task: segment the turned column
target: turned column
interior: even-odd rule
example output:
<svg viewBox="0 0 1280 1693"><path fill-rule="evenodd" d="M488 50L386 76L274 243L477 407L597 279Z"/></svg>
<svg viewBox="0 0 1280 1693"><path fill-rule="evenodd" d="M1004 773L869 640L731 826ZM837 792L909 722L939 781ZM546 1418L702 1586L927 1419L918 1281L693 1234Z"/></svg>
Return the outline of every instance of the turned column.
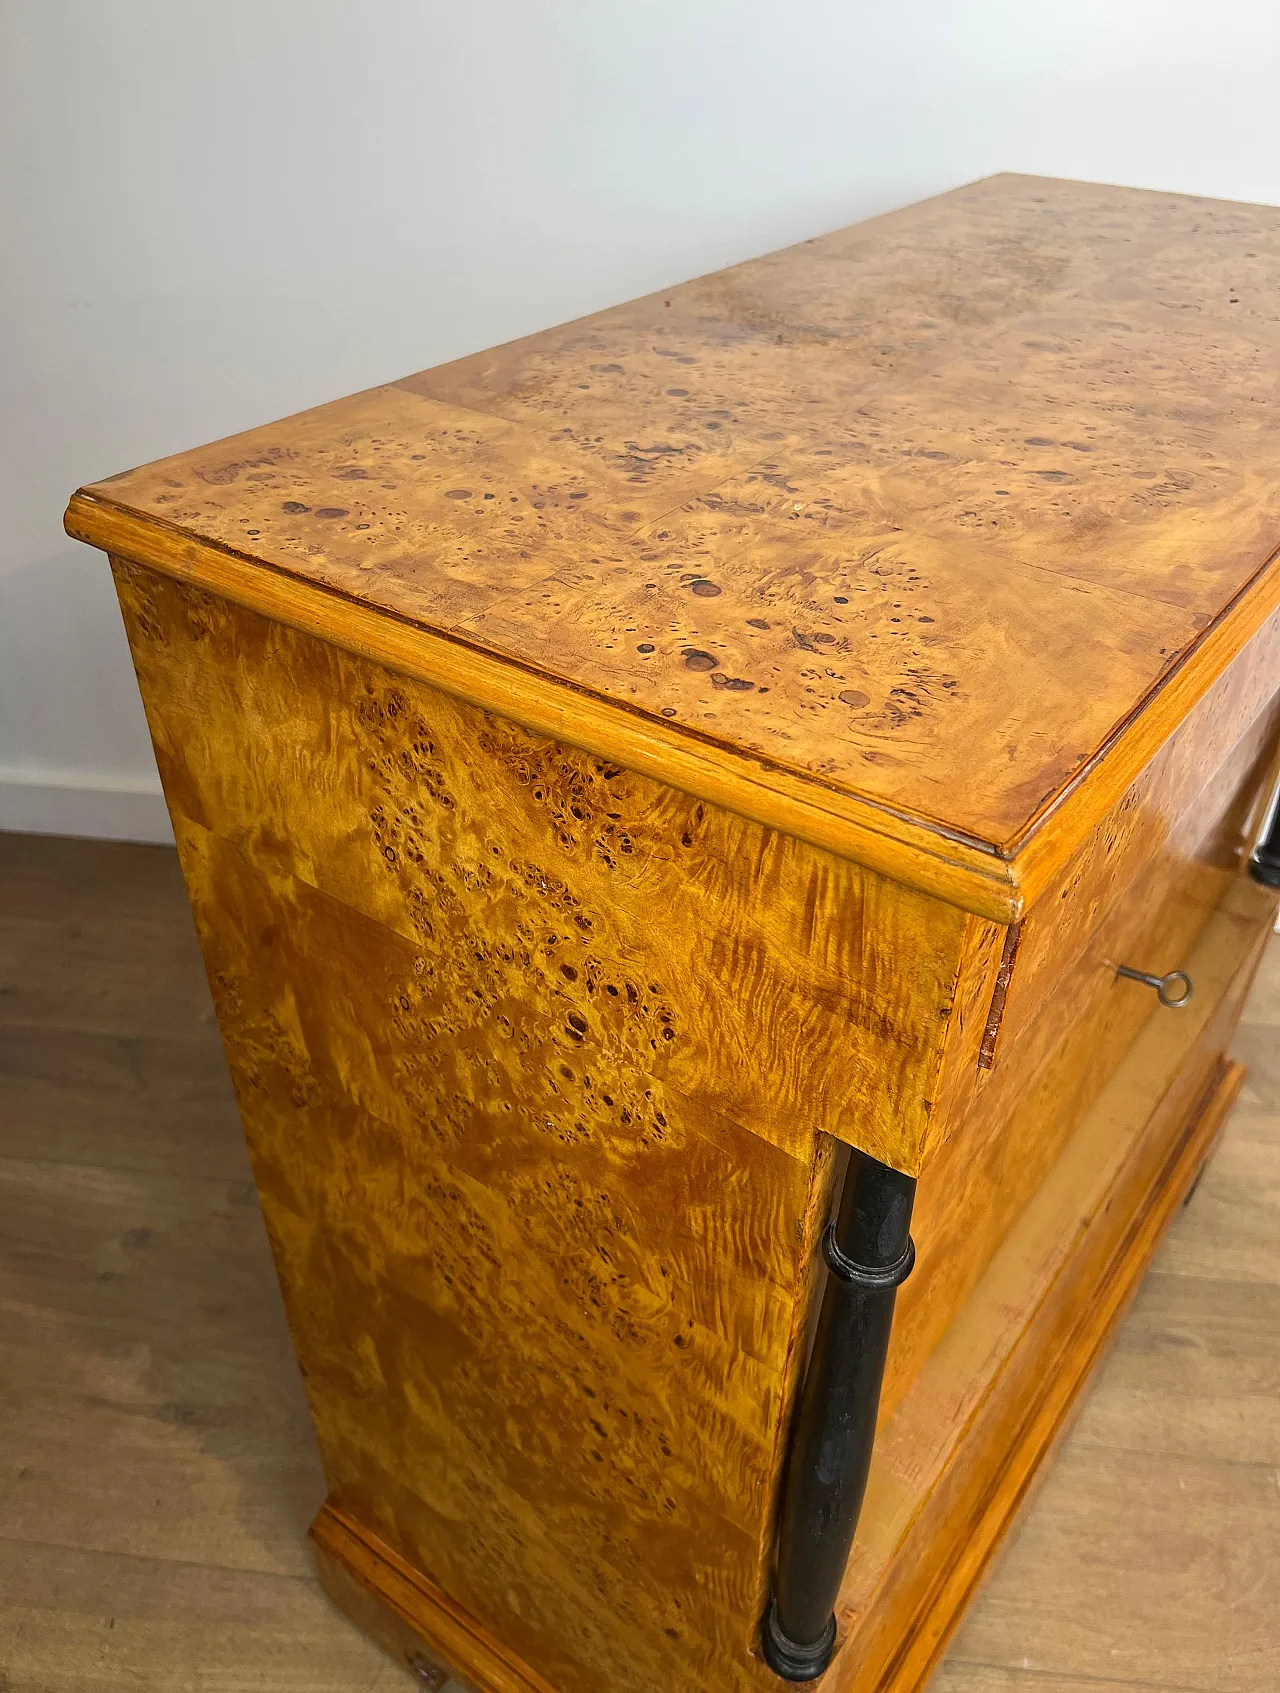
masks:
<svg viewBox="0 0 1280 1693"><path fill-rule="evenodd" d="M911 1271L915 1254L908 1230L916 1185L913 1178L853 1150L837 1212L822 1238L828 1274L813 1347L800 1396L784 1486L773 1598L761 1634L765 1660L780 1677L797 1682L817 1679L829 1665L835 1644L834 1605L848 1559L867 1482L897 1287Z"/></svg>

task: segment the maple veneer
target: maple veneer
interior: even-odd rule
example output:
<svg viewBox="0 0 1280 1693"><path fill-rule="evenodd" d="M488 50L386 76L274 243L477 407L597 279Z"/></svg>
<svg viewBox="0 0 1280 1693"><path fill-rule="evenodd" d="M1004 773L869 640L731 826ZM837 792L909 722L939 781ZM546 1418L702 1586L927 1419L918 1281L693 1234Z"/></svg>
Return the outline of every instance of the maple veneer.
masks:
<svg viewBox="0 0 1280 1693"><path fill-rule="evenodd" d="M331 1492L313 1531L327 1590L429 1687L450 1672L479 1693L741 1693L780 1685L760 1650L771 1593L782 1615L816 1541L799 1506L838 1336L842 1297L887 1324L891 1293L840 1293L820 1247L847 1166L914 1198L915 1267L898 1292L888 1356L858 1363L852 1475L880 1422L851 1556L819 1607L837 1626L824 1684L845 1693L906 1693L922 1684L1240 1085L1223 1055L1276 903L1246 871L1280 764L1280 211L1080 184L1005 176L80 490L67 529L109 552ZM1118 965L1193 976L1192 1003L1170 1012Z"/></svg>

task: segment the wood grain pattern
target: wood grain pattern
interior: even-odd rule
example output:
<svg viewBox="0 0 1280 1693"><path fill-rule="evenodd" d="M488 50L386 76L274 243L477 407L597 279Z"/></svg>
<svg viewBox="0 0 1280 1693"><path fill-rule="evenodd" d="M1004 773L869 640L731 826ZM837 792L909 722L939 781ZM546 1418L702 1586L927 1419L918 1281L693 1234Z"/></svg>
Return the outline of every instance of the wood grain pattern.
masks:
<svg viewBox="0 0 1280 1693"><path fill-rule="evenodd" d="M147 571L115 566L174 825L208 832L211 852L235 854L291 906L307 899L353 929L348 945L386 954L388 1024L372 1039L390 1044L394 1100L370 1099L371 1108L401 1114L420 1086L488 1112L539 1082L538 1117L555 1110L554 1142L573 1143L575 1111L619 1118L659 1149L681 1110L714 1139L721 1119L808 1163L819 1130L910 1171L920 1164L968 920L962 912L565 747ZM412 1053L425 1044L433 1056L418 1078ZM492 1050L493 1018L510 1033Z"/></svg>
<svg viewBox="0 0 1280 1693"><path fill-rule="evenodd" d="M1128 910L1146 900L1159 902L1161 889L1194 883L1206 917L1248 855L1256 799L1270 790L1270 773L1280 752L1280 615L1274 615L1243 650L1234 664L1206 693L1049 885L1023 925L1017 967L1011 976L1001 1026L1002 1050L1011 1050L1052 1000L1063 1023L1074 1020L1071 980L1081 970L1096 977L1106 962L1098 955L1099 935L1150 950L1153 970L1172 968L1194 933L1153 911L1135 927L1154 931L1150 940L1116 931L1132 921Z"/></svg>
<svg viewBox="0 0 1280 1693"><path fill-rule="evenodd" d="M974 918L519 728L170 580L118 562L117 579L334 1505L425 1571L485 1630L558 1688L637 1688L715 1676L727 1690L767 1677L749 1651L769 1578L774 1504L834 1165L824 1131L863 1140L891 1159L917 1159L952 1021L952 996Z"/></svg>
<svg viewBox="0 0 1280 1693"><path fill-rule="evenodd" d="M1009 177L92 487L72 500L69 530L108 546L330 1490L314 1531L329 1588L397 1654L438 1651L485 1693L762 1693L774 1683L756 1653L790 1413L811 1329L822 1232L845 1142L919 1177L917 1271L900 1298L868 1513L848 1571L833 1687L899 1693L918 1686L1017 1505L1240 1081L1221 1056L1275 904L1238 875L1280 750L1280 495L1274 487L1280 212ZM1184 964L1202 976L1193 1008L1171 1017L1115 969Z"/></svg>
<svg viewBox="0 0 1280 1693"><path fill-rule="evenodd" d="M107 548L114 557L145 561L148 567L356 654L556 740L667 783L690 795L794 836L996 921L1010 921L1025 902L1012 865L989 851L860 801L839 802L827 790L778 766L744 758L697 737L675 733L664 720L619 714L607 703L351 601L148 522L88 496L76 495L67 514L67 532Z"/></svg>
<svg viewBox="0 0 1280 1693"><path fill-rule="evenodd" d="M854 1693L915 1693L924 1686L1003 1538L1043 1478L1045 1460L1070 1424L1078 1399L1160 1238L1215 1142L1240 1084L1241 1072L1227 1066L1195 1107L1162 1167L1142 1170L1149 1187L1140 1202L1131 1185L1122 1197L1135 1209L1126 1216L1111 1193L1108 1222L1127 1221L1128 1229L1107 1261L1108 1230L1096 1230L1102 1240L1076 1240L1083 1262L1070 1266L1072 1288L1055 1287L1039 1311L1033 1301L1044 1291L1024 1262L1005 1286L1005 1299L1021 1297L1026 1329L1018 1352L992 1355L999 1318L981 1298L951 1338L957 1349L974 1348L964 1363L990 1394L981 1406L956 1377L948 1393L945 1372L957 1356L947 1352L907 1412L951 1413L954 1420L938 1432L953 1439L964 1415L964 1446L949 1450L928 1496L920 1486L923 1424L911 1429L918 1460L904 1478L915 1485L916 1515L880 1590L865 1610L859 1603L867 1589L846 1577L852 1608L844 1614L862 1652L848 1652L834 1685ZM1047 1189L1046 1202L1064 1197L1065 1179ZM1029 1230L1014 1237L1009 1245L1027 1249ZM929 1403L928 1390L940 1388L941 1402ZM1006 1379L992 1378L999 1365L1006 1366ZM956 1403L957 1391L967 1401L963 1413ZM1059 1175L1082 1175L1068 1165Z"/></svg>
<svg viewBox="0 0 1280 1693"><path fill-rule="evenodd" d="M657 1678L744 1690L762 1675L751 1640L767 1590L774 1504L832 1171L823 1130L918 1166L938 1099L961 1118L966 1073L982 1109L975 1134L946 1137L920 1191L921 1274L904 1291L883 1403L889 1418L1149 1009L1107 988L1098 1011L1069 1022L1056 1068L1015 1016L1008 1050L982 1083L977 1061L1003 930L631 773L589 758L212 596L117 560L115 571L336 1510L430 1577L479 1628L557 1689L642 1687ZM1208 857L1187 857L1186 945L1233 877L1222 847L1271 753L1272 718L1235 672L1165 762L1190 771L1209 747L1220 769L1192 798ZM1105 930L1105 942L1167 926L1177 906L1179 822L1150 802L1134 877L1150 883ZM1149 791L1187 809L1186 784L1156 773ZM1097 930L1092 873L1076 873L1078 896Z"/></svg>
<svg viewBox="0 0 1280 1693"><path fill-rule="evenodd" d="M574 744L626 761L645 743L667 780L714 782L734 807L930 885L944 879L979 914L1007 919L1034 898L1280 598L1273 401L1280 326L1271 303L1280 251L1280 213L1260 208L1005 176L565 327L99 484L72 503L71 532L213 585L228 573L294 582L331 638L350 638L353 611L375 608L385 646L484 705L514 695L516 720L583 716Z"/></svg>
<svg viewBox="0 0 1280 1693"><path fill-rule="evenodd" d="M1024 1505L1047 1450L1057 1442L1111 1329L1131 1297L1160 1235L1199 1171L1240 1088L1243 1072L1221 1056L1264 944L1274 902L1247 897L1239 915L1224 912L1212 922L1192 961L1205 990L1194 1018L1152 1022L1119 1069L919 1379L881 1429L860 1530L838 1610L842 1636L829 1678L840 1693L915 1693L922 1687L1010 1521ZM487 1647L468 1645L448 1607L363 1535L322 1519L323 1542L340 1547L348 1569L363 1578L352 1614L374 1601L384 1608L381 1633L397 1656L416 1638L439 1643L448 1635L465 1676L482 1676ZM492 1684L506 1693L505 1671Z"/></svg>
<svg viewBox="0 0 1280 1693"><path fill-rule="evenodd" d="M1202 701L1023 922L1000 1017L998 1056L988 1069L966 1048L963 1061L944 1073L932 1131L946 1141L929 1145L916 1199L914 1226L919 1272L900 1291L882 1409L887 1412L916 1375L1132 1042L1152 1015L1168 1018L1146 989L1116 979L1115 964L1126 961L1157 972L1183 966L1198 936L1235 884L1250 843L1258 794L1266 792L1280 745L1280 698L1265 698L1275 681L1279 630L1269 629ZM969 993L995 1001L989 954L985 966L968 968Z"/></svg>
<svg viewBox="0 0 1280 1693"><path fill-rule="evenodd" d="M913 1225L920 1271L899 1292L882 1412L887 1413L918 1372L1091 1107L1134 1042L1153 1022L1159 1028L1187 1015L1161 1010L1148 992L1132 993L1114 977L1114 956L1135 946L1157 958L1156 969L1187 966L1198 937L1212 919L1241 905L1263 926L1270 898L1221 868L1221 818L1239 810L1239 794L1228 784L1216 818L1212 806L1200 820L1202 851L1156 861L1126 898L1124 910L1094 929L1086 955L1019 1040L1003 1052L993 1074L967 1069L974 1087L966 1105L950 1102L955 1115L948 1139L922 1171Z"/></svg>
<svg viewBox="0 0 1280 1693"><path fill-rule="evenodd" d="M482 1685L484 1693L556 1693L549 1685L484 1631L420 1571L331 1505L325 1504L310 1529L322 1586L336 1605L355 1619L392 1657L429 1684L438 1677L466 1693L473 1693L472 1674ZM442 1672L449 1665L453 1677Z"/></svg>

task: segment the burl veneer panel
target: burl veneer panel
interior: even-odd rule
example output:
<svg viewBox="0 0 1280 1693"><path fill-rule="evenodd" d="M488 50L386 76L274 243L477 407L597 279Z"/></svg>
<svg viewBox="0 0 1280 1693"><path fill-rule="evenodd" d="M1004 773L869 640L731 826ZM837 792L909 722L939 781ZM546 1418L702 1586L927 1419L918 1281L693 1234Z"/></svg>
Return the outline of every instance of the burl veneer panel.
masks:
<svg viewBox="0 0 1280 1693"><path fill-rule="evenodd" d="M449 637L752 765L800 776L837 810L853 797L885 814L1010 852L1181 664L1271 556L1280 532L1280 403L1272 377L1280 354L1280 211L1070 182L1003 176L96 485L91 499Z"/></svg>
<svg viewBox="0 0 1280 1693"><path fill-rule="evenodd" d="M619 1107L649 1117L627 1078L652 1074L655 1101L677 1097L711 1121L723 1116L805 1160L819 1129L912 1172L922 1156L969 917L921 894L609 763L544 738L211 596L117 562L116 573L169 803L180 815L233 841L263 874L276 866L340 900L413 945L453 931L448 967L458 1011L435 1030L445 1062L463 1048L492 1065L493 1018L511 1016L513 1055L501 1068L513 1089L541 1064L544 1023L577 1054L607 1043ZM558 1050L545 1050L552 1082L558 1065Z"/></svg>
<svg viewBox="0 0 1280 1693"><path fill-rule="evenodd" d="M621 769L538 737L215 597L117 561L116 576L334 1503L408 1557L558 1689L744 1688L772 1678L748 1654L765 1587L774 1494L831 1167L822 1128L856 1136L883 1158L919 1148L968 919L962 914Z"/></svg>

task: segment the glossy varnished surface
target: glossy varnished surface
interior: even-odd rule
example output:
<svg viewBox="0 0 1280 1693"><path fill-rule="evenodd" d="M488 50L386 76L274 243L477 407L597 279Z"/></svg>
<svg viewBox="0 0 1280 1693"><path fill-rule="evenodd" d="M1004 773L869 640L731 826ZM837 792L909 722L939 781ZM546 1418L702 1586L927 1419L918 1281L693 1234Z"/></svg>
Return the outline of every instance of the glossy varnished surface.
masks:
<svg viewBox="0 0 1280 1693"><path fill-rule="evenodd" d="M963 912L518 727L167 577L116 563L117 584L334 1503L434 1580L481 1627L562 1693L645 1693L653 1684L745 1690L769 1678L749 1650L766 1596L774 1498L832 1170L831 1135L867 1137L887 1160L918 1160L944 1054L968 919Z"/></svg>
<svg viewBox="0 0 1280 1693"><path fill-rule="evenodd" d="M397 1110L428 1109L458 1135L477 1112L495 1135L537 1125L547 1154L567 1151L611 1123L677 1170L721 1135L808 1162L819 1129L910 1171L922 1160L968 924L964 913L602 760L593 759L209 595L117 561L116 577L170 808L180 834L188 825L202 836L203 933L213 941L271 923L272 946L253 959L261 986L304 969L296 948L317 947L306 921L350 931L322 964L365 992L375 1028L351 1048L340 1068L373 1065L370 1085L390 1091ZM341 1002L318 995L312 1011L317 1038L336 1041ZM256 884L252 920L233 888ZM244 1020L235 1002L223 1018L230 1039Z"/></svg>
<svg viewBox="0 0 1280 1693"><path fill-rule="evenodd" d="M304 1524L323 1491L177 867L162 849L0 836L0 1184L3 1344L10 1367L0 1412L6 1454L0 1534L0 1663L15 1688L60 1693L197 1693L251 1685L263 1693L390 1693L413 1684L321 1598L309 1576ZM1266 1575L1278 1558L1274 1476L1280 1445L1274 1386L1280 1366L1280 1259L1276 1193L1280 1162L1280 938L1274 940L1234 1044L1251 1073L1224 1140L1191 1204L1176 1220L1062 1456L931 1685L934 1693L1272 1693L1280 1670L1280 1635Z"/></svg>
<svg viewBox="0 0 1280 1693"><path fill-rule="evenodd" d="M815 783L819 788L1009 851L1211 627L1280 541L1276 463L1280 213L1267 209L1028 178L1004 177L98 485L73 513L73 528L91 538L119 508L500 657L541 678L707 744Z"/></svg>
<svg viewBox="0 0 1280 1693"><path fill-rule="evenodd" d="M955 1620L945 1545L1002 1533L1017 1494L1006 1455L1040 1461L1038 1382L1079 1383L1114 1309L1086 1341L1072 1325L1123 1259L1131 1283L1213 1129L1203 1089L1235 1087L1219 1061L1253 957L1224 908L1276 757L1271 378L1280 349L1263 284L1280 255L1280 213L1007 178L98 486L72 501L71 531L108 547L326 1469L328 1554L372 1594L393 1560L421 1603L558 1693L646 1693L653 1686L749 1693L772 1683L752 1649L769 1586L776 1492L837 1156L834 1136L922 1178L920 1269L903 1297L884 1403L914 1495L911 1533L937 1519L919 1556L872 1511L852 1563L841 1675L861 1693L876 1658ZM986 1339L943 1393L955 1416L916 1415L956 1332L1021 1229L1047 1266L995 1302L1024 1375L1005 1375ZM1091 1193L1032 1216L1117 1088L1145 1152L1124 1178L1084 1157ZM1181 963L1199 934L1214 961L1191 1014L1155 1014L1114 965ZM929 1481L930 1439L955 1451ZM881 1547L865 1604L852 1593Z"/></svg>
<svg viewBox="0 0 1280 1693"><path fill-rule="evenodd" d="M645 1693L652 1683L746 1693L766 1677L750 1648L767 1592L775 1496L833 1165L827 1131L914 1172L932 1148L920 1204L921 1274L906 1288L887 1378L887 1410L909 1395L932 1349L1152 1007L1115 980L1105 948L1153 939L1181 956L1231 880L1249 803L1274 755L1275 721L1267 706L1269 629L1204 700L1027 926L1024 980L1015 964L994 1068L976 1068L1003 930L784 834L478 710L474 705L168 576L115 560L115 576L326 1468L331 1506L432 1581L476 1628L560 1693ZM1062 941L1064 1020L1041 1017L1040 927Z"/></svg>

